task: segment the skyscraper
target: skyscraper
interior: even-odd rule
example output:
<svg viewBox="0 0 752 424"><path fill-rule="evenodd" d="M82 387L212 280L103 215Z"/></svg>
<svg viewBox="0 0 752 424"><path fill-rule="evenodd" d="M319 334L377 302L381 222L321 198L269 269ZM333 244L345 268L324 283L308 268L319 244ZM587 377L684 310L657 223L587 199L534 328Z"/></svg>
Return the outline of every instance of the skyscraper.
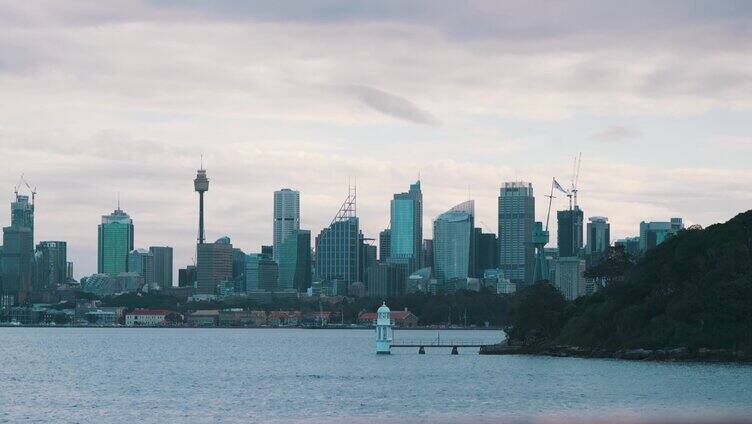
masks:
<svg viewBox="0 0 752 424"><path fill-rule="evenodd" d="M572 209L565 210L557 212L557 221L558 225L557 240L560 257L578 257L583 247L583 225L584 213L576 204Z"/></svg>
<svg viewBox="0 0 752 424"><path fill-rule="evenodd" d="M280 246L290 234L300 229L300 213L299 192L288 188L285 188L274 192L273 231L273 252L274 260L279 262L281 249Z"/></svg>
<svg viewBox="0 0 752 424"><path fill-rule="evenodd" d="M128 259L127 268L128 272L135 273L143 277L145 284L150 288L155 287L154 256L151 251L144 249L135 249L128 253Z"/></svg>
<svg viewBox="0 0 752 424"><path fill-rule="evenodd" d="M214 243L200 243L197 247L197 267L196 290L197 294L210 295L215 295L217 286L220 283L234 280L233 279L232 258L233 254L233 247L228 237L222 237Z"/></svg>
<svg viewBox="0 0 752 424"><path fill-rule="evenodd" d="M294 230L292 233L288 234L284 241L274 250L278 252L278 274L279 278L278 287L278 291L304 291L310 286L311 278L310 231L306 230Z"/></svg>
<svg viewBox="0 0 752 424"><path fill-rule="evenodd" d="M535 203L532 184L528 182L507 182L501 187L498 203L499 266L505 277L509 278L513 283L522 284L532 284L534 275L534 247L532 241L532 236L535 217Z"/></svg>
<svg viewBox="0 0 752 424"><path fill-rule="evenodd" d="M252 293L261 291L274 292L278 290L278 265L270 256L263 254L248 254L246 257L246 268L245 272L246 284L246 293Z"/></svg>
<svg viewBox="0 0 752 424"><path fill-rule="evenodd" d="M359 221L356 215L356 193L354 188L350 188L347 198L329 226L321 231L315 240L316 256L316 273L319 280L327 282L337 281L345 287L358 280L359 268L359 244L360 240Z"/></svg>
<svg viewBox="0 0 752 424"><path fill-rule="evenodd" d="M390 224L391 233L389 262L406 264L408 275L422 266L422 214L423 206L420 180L411 185L408 192L395 194L390 205Z"/></svg>
<svg viewBox="0 0 752 424"><path fill-rule="evenodd" d="M67 282L67 243L63 241L42 241L37 245L35 255L35 284L34 291L43 291L54 288L57 285Z"/></svg>
<svg viewBox="0 0 752 424"><path fill-rule="evenodd" d="M380 262L387 262L390 256L391 238L391 229L385 229L379 233L379 251L378 253Z"/></svg>
<svg viewBox="0 0 752 424"><path fill-rule="evenodd" d="M128 214L121 210L118 204L118 208L111 214L102 216L102 222L98 227L98 273L103 273L108 274L114 277L123 272L127 271L128 254L133 250L134 242L134 226L132 221Z"/></svg>
<svg viewBox="0 0 752 424"><path fill-rule="evenodd" d="M474 234L473 241L474 245L473 252L474 260L473 269L470 276L478 278L482 277L486 269L498 269L498 243L496 235L492 233L484 233L481 228L474 228Z"/></svg>
<svg viewBox="0 0 752 424"><path fill-rule="evenodd" d="M590 217L587 226L587 252L590 254L604 253L610 246L610 225L608 222L608 218L597 216L595 217Z"/></svg>
<svg viewBox="0 0 752 424"><path fill-rule="evenodd" d="M2 275L0 282L0 292L4 296L8 296L12 303L25 303L32 287L34 252L34 204L29 202L29 196L19 195L16 190L15 201L11 203L11 226L3 228L3 243L1 267Z"/></svg>
<svg viewBox="0 0 752 424"><path fill-rule="evenodd" d="M164 246L151 246L149 249L153 256L154 264L154 283L162 289L171 288L173 285L173 251L172 247Z"/></svg>
<svg viewBox="0 0 752 424"><path fill-rule="evenodd" d="M434 222L434 230L433 247L435 274L438 281L445 281L455 278L466 278L472 275L473 259L474 211L474 201L470 200L454 207L437 217Z"/></svg>

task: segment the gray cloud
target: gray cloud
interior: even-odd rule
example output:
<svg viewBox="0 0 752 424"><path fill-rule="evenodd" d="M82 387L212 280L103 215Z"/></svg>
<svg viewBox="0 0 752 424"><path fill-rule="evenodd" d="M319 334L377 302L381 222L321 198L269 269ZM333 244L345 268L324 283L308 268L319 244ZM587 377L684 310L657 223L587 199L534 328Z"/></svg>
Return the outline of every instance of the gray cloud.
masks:
<svg viewBox="0 0 752 424"><path fill-rule="evenodd" d="M354 96L365 105L376 111L395 118L419 124L430 125L438 125L438 120L428 112L423 110L408 99L377 89L371 87L354 85L343 88L346 92Z"/></svg>

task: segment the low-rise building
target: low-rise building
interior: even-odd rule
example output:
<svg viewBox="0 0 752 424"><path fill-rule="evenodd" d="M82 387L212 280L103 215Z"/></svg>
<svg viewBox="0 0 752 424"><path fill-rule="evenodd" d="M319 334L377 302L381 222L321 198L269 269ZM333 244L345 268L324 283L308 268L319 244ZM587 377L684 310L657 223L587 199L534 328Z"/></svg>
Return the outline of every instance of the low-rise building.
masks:
<svg viewBox="0 0 752 424"><path fill-rule="evenodd" d="M267 321L269 325L274 326L296 326L300 324L301 316L301 311L272 311L269 312Z"/></svg>
<svg viewBox="0 0 752 424"><path fill-rule="evenodd" d="M186 322L188 326L197 327L217 327L219 320L219 310L197 310L187 315Z"/></svg>
<svg viewBox="0 0 752 424"><path fill-rule="evenodd" d="M165 318L169 315L173 313L173 311L152 309L136 309L133 311L125 314L125 326L157 326L165 324Z"/></svg>
<svg viewBox="0 0 752 424"><path fill-rule="evenodd" d="M416 328L420 319L406 308L402 311L398 310L390 312L390 318L394 323L394 327L401 328ZM362 311L358 316L358 324L363 325L372 326L377 317L377 313L373 312Z"/></svg>

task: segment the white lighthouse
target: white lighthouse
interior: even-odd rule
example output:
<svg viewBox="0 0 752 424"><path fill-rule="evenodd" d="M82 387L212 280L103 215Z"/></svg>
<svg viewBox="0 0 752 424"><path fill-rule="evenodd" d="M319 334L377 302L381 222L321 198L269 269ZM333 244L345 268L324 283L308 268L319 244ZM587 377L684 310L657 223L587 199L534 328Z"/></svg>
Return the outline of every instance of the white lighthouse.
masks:
<svg viewBox="0 0 752 424"><path fill-rule="evenodd" d="M379 307L377 311L376 328L376 354L390 354L390 350L393 337L392 322L390 318L390 310L384 302L381 307Z"/></svg>

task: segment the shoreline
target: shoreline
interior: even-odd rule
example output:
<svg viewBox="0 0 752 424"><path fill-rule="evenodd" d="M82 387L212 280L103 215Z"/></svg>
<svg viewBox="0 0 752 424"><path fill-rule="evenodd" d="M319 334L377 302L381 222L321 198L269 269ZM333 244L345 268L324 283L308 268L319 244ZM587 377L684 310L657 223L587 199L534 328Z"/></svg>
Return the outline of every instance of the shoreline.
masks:
<svg viewBox="0 0 752 424"><path fill-rule="evenodd" d="M752 364L752 353L727 349L710 349L706 348L690 349L684 347L661 349L645 349L641 348L629 349L609 350L594 348L586 348L575 346L561 346L529 347L501 344L480 347L479 355L524 355L558 357L567 357L591 359L615 359L633 361L668 362L732 363L747 364Z"/></svg>
<svg viewBox="0 0 752 424"><path fill-rule="evenodd" d="M194 326L132 326L118 325L114 326L90 325L22 325L0 324L0 328L87 328L110 329L246 329L250 330L255 329L295 329L318 330L370 330L372 331L376 328L372 326L326 326L322 327L306 326ZM424 331L503 331L503 328L499 327L422 327L406 328L394 327L395 331L413 330Z"/></svg>

